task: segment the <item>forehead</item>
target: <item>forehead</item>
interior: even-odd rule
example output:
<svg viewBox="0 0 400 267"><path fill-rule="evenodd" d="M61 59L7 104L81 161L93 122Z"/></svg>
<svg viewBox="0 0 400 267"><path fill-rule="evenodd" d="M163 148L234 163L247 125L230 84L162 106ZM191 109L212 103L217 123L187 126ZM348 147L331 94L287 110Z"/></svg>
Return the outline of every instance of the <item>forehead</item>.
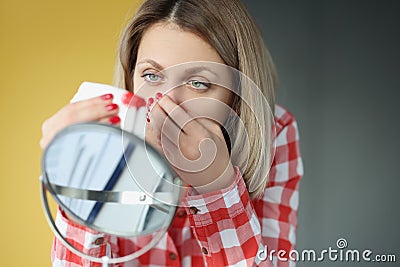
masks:
<svg viewBox="0 0 400 267"><path fill-rule="evenodd" d="M159 23L151 26L144 33L139 48L137 61L145 59L152 59L165 68L175 65L195 61L207 61L220 63L224 63L223 61L214 48L200 37L193 33L182 29L177 25L173 23Z"/></svg>

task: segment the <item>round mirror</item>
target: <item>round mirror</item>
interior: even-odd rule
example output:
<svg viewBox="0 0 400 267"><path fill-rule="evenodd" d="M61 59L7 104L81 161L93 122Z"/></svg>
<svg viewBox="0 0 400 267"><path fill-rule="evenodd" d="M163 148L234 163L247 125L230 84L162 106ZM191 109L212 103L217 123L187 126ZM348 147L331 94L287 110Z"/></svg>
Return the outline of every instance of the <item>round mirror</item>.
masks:
<svg viewBox="0 0 400 267"><path fill-rule="evenodd" d="M180 196L180 180L173 172L164 158L142 140L134 135L115 127L101 124L88 123L72 125L66 128L55 137L45 150L42 160L42 197L48 220L58 238L71 250L81 256L96 262L118 263L132 259L139 256L155 245L167 230L173 218ZM133 238L141 238L147 242L141 249L119 258L107 258L98 259L84 253L71 245L58 229L50 212L46 191L48 191L54 200L71 220L91 229L104 233L120 237Z"/></svg>

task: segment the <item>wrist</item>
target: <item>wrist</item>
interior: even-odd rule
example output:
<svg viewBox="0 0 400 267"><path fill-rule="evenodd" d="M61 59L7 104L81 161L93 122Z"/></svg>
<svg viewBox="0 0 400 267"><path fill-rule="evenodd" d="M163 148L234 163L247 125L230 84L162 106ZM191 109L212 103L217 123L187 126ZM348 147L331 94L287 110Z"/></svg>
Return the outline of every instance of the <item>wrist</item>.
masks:
<svg viewBox="0 0 400 267"><path fill-rule="evenodd" d="M211 182L205 185L193 187L194 190L199 194L204 194L220 190L227 188L233 184L235 180L236 174L235 170L232 164L230 162L227 167L224 171L218 178Z"/></svg>

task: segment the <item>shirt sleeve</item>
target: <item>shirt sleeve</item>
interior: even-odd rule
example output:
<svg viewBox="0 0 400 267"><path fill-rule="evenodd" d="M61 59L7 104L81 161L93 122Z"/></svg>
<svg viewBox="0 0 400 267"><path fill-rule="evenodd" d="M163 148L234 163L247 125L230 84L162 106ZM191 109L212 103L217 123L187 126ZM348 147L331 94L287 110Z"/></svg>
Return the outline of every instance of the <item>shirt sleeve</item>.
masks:
<svg viewBox="0 0 400 267"><path fill-rule="evenodd" d="M207 194L190 196L190 192L183 200L193 232L200 246L204 256L209 266L294 266L294 262L288 262L289 251L295 247L295 231L297 224L298 194L299 181L303 172L299 149L297 126L294 119L285 124L279 130L276 141L277 147L273 164L270 173L269 182L261 199L251 201L243 179L237 166L235 182L228 188ZM277 253L279 249L285 250L285 255L280 254L280 258L277 258L277 254L270 254L273 248Z"/></svg>
<svg viewBox="0 0 400 267"><path fill-rule="evenodd" d="M100 233L75 223L68 219L63 211L59 207L56 218L56 222L57 227L60 232L72 246L85 254L99 258L106 255L106 247L109 245L114 257L118 251L117 238L103 233ZM75 267L80 266L89 267L101 267L101 264L92 262L77 255L68 249L61 241L54 237L51 253L52 266L55 267L61 266L68 267Z"/></svg>

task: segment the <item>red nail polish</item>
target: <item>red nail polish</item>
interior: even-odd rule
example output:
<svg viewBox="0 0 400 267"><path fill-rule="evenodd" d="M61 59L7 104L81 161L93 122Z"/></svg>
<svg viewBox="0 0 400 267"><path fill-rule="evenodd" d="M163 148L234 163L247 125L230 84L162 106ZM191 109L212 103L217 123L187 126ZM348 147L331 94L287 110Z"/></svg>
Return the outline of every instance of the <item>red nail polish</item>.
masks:
<svg viewBox="0 0 400 267"><path fill-rule="evenodd" d="M104 100L109 100L113 99L113 95L111 94L105 94L100 97Z"/></svg>
<svg viewBox="0 0 400 267"><path fill-rule="evenodd" d="M146 106L146 101L142 98L133 94L132 92L128 92L123 96L122 100L123 104L128 105L130 106L128 107L134 107L139 108L143 106Z"/></svg>
<svg viewBox="0 0 400 267"><path fill-rule="evenodd" d="M152 97L151 96L148 100L148 106L151 106L154 102L154 98Z"/></svg>
<svg viewBox="0 0 400 267"><path fill-rule="evenodd" d="M111 124L118 124L121 120L118 116L114 116L110 118L109 121Z"/></svg>
<svg viewBox="0 0 400 267"><path fill-rule="evenodd" d="M112 111L117 109L118 107L118 105L113 103L114 104L110 104L106 106L107 111Z"/></svg>
<svg viewBox="0 0 400 267"><path fill-rule="evenodd" d="M162 93L158 92L158 94L157 92L155 96L156 100L160 100L162 97L163 96Z"/></svg>
<svg viewBox="0 0 400 267"><path fill-rule="evenodd" d="M125 93L122 99L122 101L125 105L129 105L129 104L131 101L134 95L132 92L129 92Z"/></svg>

